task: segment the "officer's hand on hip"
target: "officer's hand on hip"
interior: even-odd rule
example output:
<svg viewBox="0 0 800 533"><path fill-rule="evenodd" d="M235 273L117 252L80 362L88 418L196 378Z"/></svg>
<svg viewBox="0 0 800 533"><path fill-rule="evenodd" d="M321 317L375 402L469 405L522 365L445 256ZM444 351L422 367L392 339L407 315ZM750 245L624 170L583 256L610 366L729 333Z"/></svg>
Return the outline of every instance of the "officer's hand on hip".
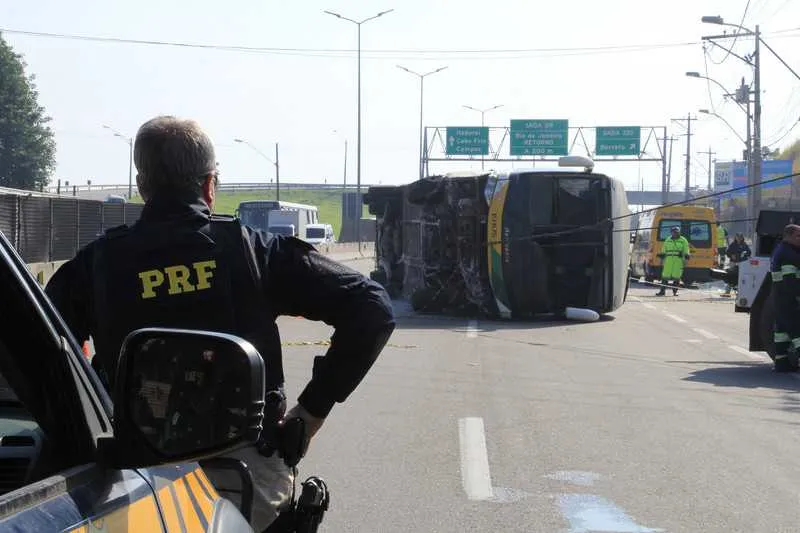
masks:
<svg viewBox="0 0 800 533"><path fill-rule="evenodd" d="M285 421L297 418L301 418L305 424L307 441L310 441L324 423L324 418L319 418L312 415L303 407L297 403L296 405L286 412L283 418L279 423L281 426Z"/></svg>

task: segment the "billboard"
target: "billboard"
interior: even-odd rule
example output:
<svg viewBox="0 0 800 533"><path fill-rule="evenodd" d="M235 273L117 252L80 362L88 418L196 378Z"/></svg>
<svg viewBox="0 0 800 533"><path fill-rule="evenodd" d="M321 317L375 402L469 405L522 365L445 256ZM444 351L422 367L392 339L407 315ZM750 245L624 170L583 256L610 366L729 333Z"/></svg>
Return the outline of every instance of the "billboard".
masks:
<svg viewBox="0 0 800 533"><path fill-rule="evenodd" d="M734 162L727 161L723 162L715 162L714 175L714 191L717 192L726 191L731 189L733 185L733 170Z"/></svg>
<svg viewBox="0 0 800 533"><path fill-rule="evenodd" d="M747 163L743 161L720 161L715 164L714 174L715 178L715 192L731 191L719 196L719 220L725 221L729 231L745 231L747 215L747 199L749 189L745 188L748 184L747 169ZM799 183L793 187L793 178L787 178L760 185L761 199L760 205L756 208L788 208L796 204L800 197L798 191ZM793 165L792 160L763 160L761 177L758 181L767 181L791 174Z"/></svg>
<svg viewBox="0 0 800 533"><path fill-rule="evenodd" d="M723 195L724 197L746 195L748 190L743 188L747 185L747 163L743 161L735 161L729 162L721 161L716 163L714 171L716 192L728 191L734 189L730 194ZM760 181L767 181L784 176L792 174L792 160L763 160ZM779 196L786 196L791 188L792 178L788 178L774 181L761 185L762 197ZM766 191L782 191L779 193L770 193Z"/></svg>

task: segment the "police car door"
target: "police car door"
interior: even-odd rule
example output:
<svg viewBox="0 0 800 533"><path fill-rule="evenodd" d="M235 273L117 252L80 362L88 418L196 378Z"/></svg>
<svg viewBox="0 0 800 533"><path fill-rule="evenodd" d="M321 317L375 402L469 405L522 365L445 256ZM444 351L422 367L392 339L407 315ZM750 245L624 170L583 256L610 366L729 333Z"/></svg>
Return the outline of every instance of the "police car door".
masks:
<svg viewBox="0 0 800 533"><path fill-rule="evenodd" d="M143 476L135 470L112 470L95 465L96 437L111 432L109 399L45 296L5 238L0 234L0 382L0 531L143 531L165 531L164 521L154 492Z"/></svg>

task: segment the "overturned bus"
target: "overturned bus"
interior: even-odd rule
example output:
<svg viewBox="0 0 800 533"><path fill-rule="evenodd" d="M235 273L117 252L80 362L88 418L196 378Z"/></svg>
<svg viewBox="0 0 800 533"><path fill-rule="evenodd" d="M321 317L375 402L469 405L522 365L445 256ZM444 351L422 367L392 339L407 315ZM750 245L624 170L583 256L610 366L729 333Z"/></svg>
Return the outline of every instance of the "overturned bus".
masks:
<svg viewBox="0 0 800 533"><path fill-rule="evenodd" d="M477 173L458 173L428 177L403 186L371 186L363 201L377 218L376 269L370 274L396 298L409 298L415 311L489 318L527 319L539 314L560 314L570 307L590 309L602 314L620 308L627 292L630 255L630 214L624 189L620 180L592 172L593 161L579 157L583 170L557 168ZM562 158L559 166L575 166L575 158Z"/></svg>

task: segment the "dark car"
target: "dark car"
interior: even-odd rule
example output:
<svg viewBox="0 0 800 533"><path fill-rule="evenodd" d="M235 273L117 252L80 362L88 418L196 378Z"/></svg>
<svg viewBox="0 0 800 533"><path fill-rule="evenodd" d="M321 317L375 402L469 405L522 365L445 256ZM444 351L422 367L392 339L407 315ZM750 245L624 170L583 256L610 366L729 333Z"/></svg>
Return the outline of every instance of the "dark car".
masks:
<svg viewBox="0 0 800 533"><path fill-rule="evenodd" d="M170 532L215 531L250 532L251 526L232 502L221 497L210 483L198 461L255 441L254 423L264 408L253 410L263 398L263 362L257 352L241 340L216 333L155 329L132 332L122 350L116 388L108 394L64 323L7 238L0 232L0 439L0 531L165 531ZM216 396L213 418L198 412L197 397ZM252 383L242 391L229 383Z"/></svg>

